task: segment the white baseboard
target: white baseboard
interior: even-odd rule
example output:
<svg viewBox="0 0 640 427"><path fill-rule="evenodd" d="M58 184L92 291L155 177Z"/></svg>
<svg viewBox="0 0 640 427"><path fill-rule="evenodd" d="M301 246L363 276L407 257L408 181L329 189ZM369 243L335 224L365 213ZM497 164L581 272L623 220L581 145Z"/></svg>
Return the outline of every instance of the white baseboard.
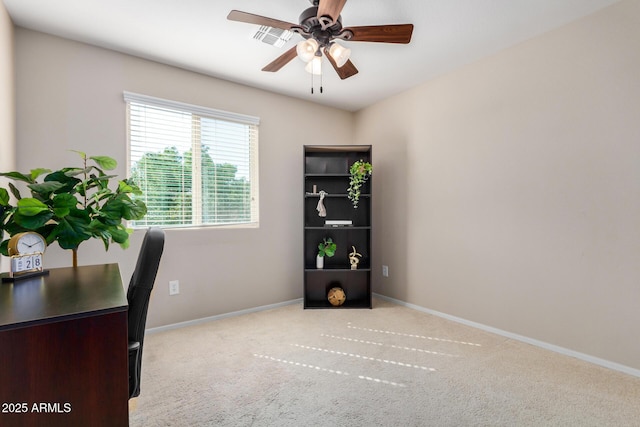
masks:
<svg viewBox="0 0 640 427"><path fill-rule="evenodd" d="M302 302L302 298L297 299L274 304L256 307L248 309L207 317L163 326L151 328L145 330L146 335L164 331L186 327L226 318L239 316L252 313L278 308Z"/></svg>
<svg viewBox="0 0 640 427"><path fill-rule="evenodd" d="M495 334L536 346L545 349L561 354L572 357L610 369L614 370L640 378L640 370L589 355L520 335L481 324L461 318L432 310L379 294L374 294L375 297L384 300L419 311L469 326Z"/></svg>

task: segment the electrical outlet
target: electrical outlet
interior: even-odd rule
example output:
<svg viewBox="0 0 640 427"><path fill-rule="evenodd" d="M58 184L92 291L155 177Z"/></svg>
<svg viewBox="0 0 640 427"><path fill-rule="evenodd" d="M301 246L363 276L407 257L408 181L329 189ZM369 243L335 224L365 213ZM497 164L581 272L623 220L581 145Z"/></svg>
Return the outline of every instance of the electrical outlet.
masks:
<svg viewBox="0 0 640 427"><path fill-rule="evenodd" d="M169 282L169 295L175 295L179 294L180 291L179 286L179 281L177 280L173 280Z"/></svg>
<svg viewBox="0 0 640 427"><path fill-rule="evenodd" d="M389 275L388 267L387 265L383 265L382 268L382 274L384 277L388 277Z"/></svg>

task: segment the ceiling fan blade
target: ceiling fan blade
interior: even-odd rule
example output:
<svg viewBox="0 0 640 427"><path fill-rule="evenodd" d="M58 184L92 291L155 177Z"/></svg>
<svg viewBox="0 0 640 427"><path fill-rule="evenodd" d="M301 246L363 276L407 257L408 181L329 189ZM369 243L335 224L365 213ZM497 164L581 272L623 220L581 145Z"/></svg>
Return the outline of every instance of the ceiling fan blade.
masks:
<svg viewBox="0 0 640 427"><path fill-rule="evenodd" d="M293 46L293 47L263 68L262 71L275 72L279 70L297 56L296 47L297 46Z"/></svg>
<svg viewBox="0 0 640 427"><path fill-rule="evenodd" d="M295 24L266 17L236 10L232 10L227 17L228 20L241 22L259 25L263 25L271 27L276 28L287 30L291 30L291 28L298 25Z"/></svg>
<svg viewBox="0 0 640 427"><path fill-rule="evenodd" d="M395 24L391 25L361 26L344 28L342 33L349 31L353 33L353 37L348 38L349 41L377 42L388 43L393 43L408 44L411 40L413 29L413 24Z"/></svg>
<svg viewBox="0 0 640 427"><path fill-rule="evenodd" d="M347 0L320 0L318 7L317 17L322 24L324 28L330 26L337 21L345 4Z"/></svg>
<svg viewBox="0 0 640 427"><path fill-rule="evenodd" d="M349 60L341 67L337 67L335 60L331 56L327 47L324 50L325 55L337 73L339 77L343 80L352 76L358 73L358 70L353 63Z"/></svg>

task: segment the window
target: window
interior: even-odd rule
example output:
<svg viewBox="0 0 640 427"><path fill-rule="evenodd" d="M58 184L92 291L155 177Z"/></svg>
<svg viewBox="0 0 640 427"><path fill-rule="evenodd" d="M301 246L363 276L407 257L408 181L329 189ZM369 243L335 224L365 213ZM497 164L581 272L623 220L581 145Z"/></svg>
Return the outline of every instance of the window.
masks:
<svg viewBox="0 0 640 427"><path fill-rule="evenodd" d="M258 224L258 118L125 92L124 97L127 107L129 176L142 189L141 199L147 204L148 212L143 220L132 221L132 227L146 227L150 226L175 227L243 224L253 226Z"/></svg>

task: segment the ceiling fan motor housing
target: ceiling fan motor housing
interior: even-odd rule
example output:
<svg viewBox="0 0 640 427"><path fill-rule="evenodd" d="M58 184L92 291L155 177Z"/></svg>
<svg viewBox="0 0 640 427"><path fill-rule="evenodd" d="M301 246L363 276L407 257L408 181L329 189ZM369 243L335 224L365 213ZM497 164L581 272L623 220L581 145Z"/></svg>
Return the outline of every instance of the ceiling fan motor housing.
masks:
<svg viewBox="0 0 640 427"><path fill-rule="evenodd" d="M318 41L319 44L322 48L328 46L333 38L342 32L342 20L341 16L331 25L323 29L323 24L318 18L318 7L314 6L303 11L299 17L299 24L302 30L298 33L306 39L313 38Z"/></svg>

